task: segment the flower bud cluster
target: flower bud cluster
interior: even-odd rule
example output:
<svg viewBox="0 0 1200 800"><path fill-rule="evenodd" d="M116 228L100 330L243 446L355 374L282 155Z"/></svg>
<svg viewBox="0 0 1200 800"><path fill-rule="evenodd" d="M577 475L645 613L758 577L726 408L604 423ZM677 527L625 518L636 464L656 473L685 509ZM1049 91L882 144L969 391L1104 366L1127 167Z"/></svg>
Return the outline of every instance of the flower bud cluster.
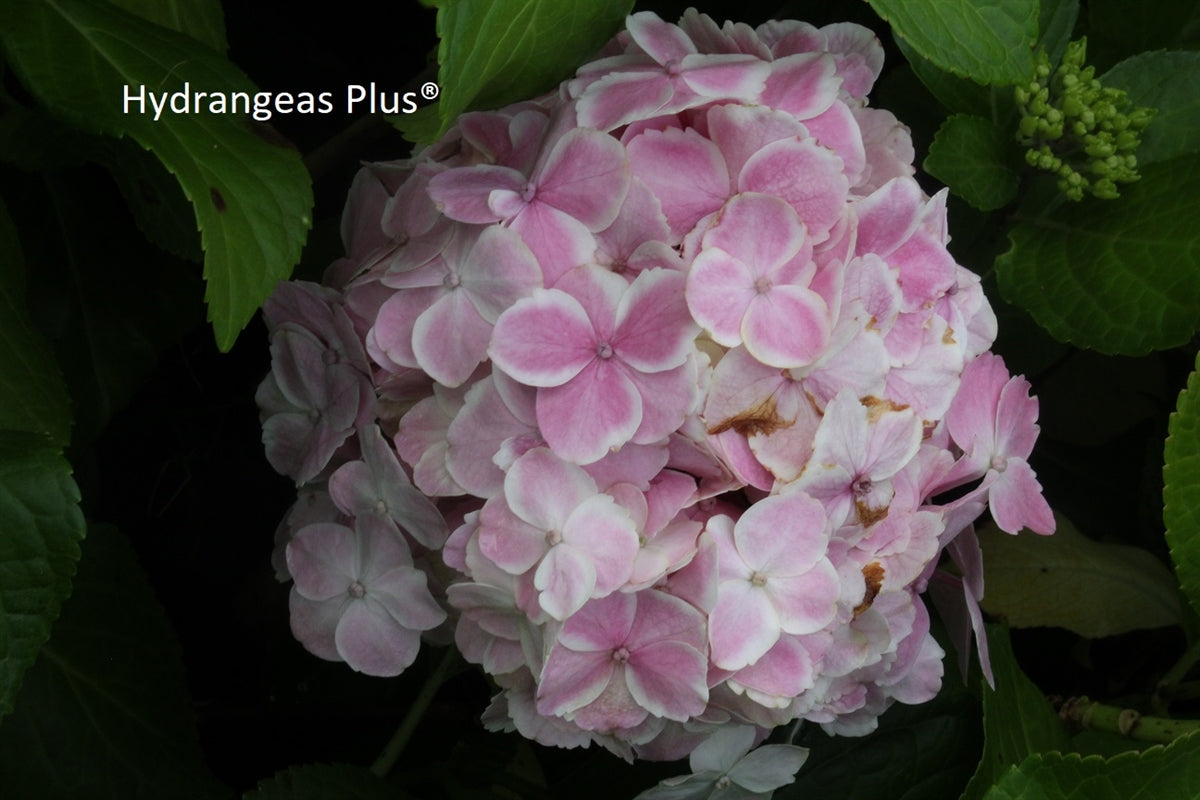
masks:
<svg viewBox="0 0 1200 800"><path fill-rule="evenodd" d="M449 639L501 688L484 721L560 747L598 743L628 757L680 758L725 724L768 728L803 718L840 733L866 733L890 703L928 701L939 689L943 664L921 594L929 584L951 585L966 637L979 632L981 579L972 523L988 507L1000 528L1051 533L1054 521L1027 460L1037 435L1037 402L989 349L996 321L976 278L946 250L946 193L928 198L914 180L909 132L892 114L866 105L884 53L871 32L858 26L771 22L751 29L689 11L676 26L646 12L628 17L626 30L554 94L494 111L465 114L443 139L408 160L366 166L355 181L342 223L348 255L328 268L324 284L284 283L264 308L271 336L272 370L258 390L268 460L299 485L300 499L280 527L278 569L291 580L292 631L311 652L374 675L396 675L411 663L421 640ZM943 550L959 563L962 580L935 572Z"/></svg>
<svg viewBox="0 0 1200 800"><path fill-rule="evenodd" d="M1079 201L1086 192L1102 199L1114 199L1119 195L1117 184L1136 181L1139 177L1135 152L1140 142L1140 135L1152 118L1154 110L1141 107L1126 111L1128 104L1124 91L1105 87L1094 77L1095 67L1084 67L1087 43L1085 38L1069 43L1059 66L1052 72L1046 51L1039 52L1034 78L1028 85L1015 87L1015 98L1022 115L1018 128L1018 141L1027 147L1026 160L1029 165L1059 176L1059 187L1071 200Z"/></svg>

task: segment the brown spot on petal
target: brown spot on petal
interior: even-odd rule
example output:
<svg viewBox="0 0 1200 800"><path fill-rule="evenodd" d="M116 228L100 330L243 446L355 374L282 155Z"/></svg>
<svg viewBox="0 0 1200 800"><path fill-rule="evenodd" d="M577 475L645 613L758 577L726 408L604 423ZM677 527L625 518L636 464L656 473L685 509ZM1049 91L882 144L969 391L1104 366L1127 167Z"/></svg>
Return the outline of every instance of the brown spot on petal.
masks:
<svg viewBox="0 0 1200 800"><path fill-rule="evenodd" d="M866 586L864 597L861 603L852 610L855 618L864 611L869 609L882 588L882 583L885 573L884 567L877 562L871 562L863 567L862 572Z"/></svg>
<svg viewBox="0 0 1200 800"><path fill-rule="evenodd" d="M860 399L860 401L868 410L868 422L876 422L883 414L889 411L901 411L910 407L905 404L898 404L886 398L879 398L869 395Z"/></svg>
<svg viewBox="0 0 1200 800"><path fill-rule="evenodd" d="M865 529L886 517L888 513L888 505L881 508L872 508L868 506L862 501L856 499L855 504L858 515L858 519Z"/></svg>
<svg viewBox="0 0 1200 800"><path fill-rule="evenodd" d="M947 326L942 338L942 343L946 345L953 345L957 343L953 336L954 332L950 326Z"/></svg>
<svg viewBox="0 0 1200 800"><path fill-rule="evenodd" d="M777 430L790 426L793 421L785 420L778 415L774 398L769 396L756 406L726 419L707 430L710 435L716 435L732 429L747 437L757 434L769 435Z"/></svg>

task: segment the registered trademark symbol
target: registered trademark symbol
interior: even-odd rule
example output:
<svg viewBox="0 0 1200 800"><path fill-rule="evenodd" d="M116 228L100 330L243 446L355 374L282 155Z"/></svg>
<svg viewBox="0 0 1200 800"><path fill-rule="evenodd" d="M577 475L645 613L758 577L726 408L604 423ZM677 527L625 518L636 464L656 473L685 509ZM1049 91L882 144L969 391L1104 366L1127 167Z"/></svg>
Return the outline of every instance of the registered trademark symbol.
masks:
<svg viewBox="0 0 1200 800"><path fill-rule="evenodd" d="M427 100L432 100L438 97L440 90L438 85L433 82L425 82L421 87L420 91L423 98Z"/></svg>

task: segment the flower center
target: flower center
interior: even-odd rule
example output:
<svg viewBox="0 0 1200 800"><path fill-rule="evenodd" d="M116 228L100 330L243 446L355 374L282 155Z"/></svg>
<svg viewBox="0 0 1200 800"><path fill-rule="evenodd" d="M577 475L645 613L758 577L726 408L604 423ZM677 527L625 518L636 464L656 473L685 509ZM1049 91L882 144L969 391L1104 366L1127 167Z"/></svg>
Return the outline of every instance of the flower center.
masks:
<svg viewBox="0 0 1200 800"><path fill-rule="evenodd" d="M722 775L714 784L715 788L719 790L727 789L731 784L731 780L728 775Z"/></svg>
<svg viewBox="0 0 1200 800"><path fill-rule="evenodd" d="M456 273L450 272L444 277L443 282L444 287L448 289L455 289L461 285L461 279Z"/></svg>
<svg viewBox="0 0 1200 800"><path fill-rule="evenodd" d="M757 587L763 587L767 582L767 577L756 571L751 573L750 579L751 584Z"/></svg>
<svg viewBox="0 0 1200 800"><path fill-rule="evenodd" d="M360 581L356 580L348 586L348 593L353 597L360 600L366 593L366 588Z"/></svg>
<svg viewBox="0 0 1200 800"><path fill-rule="evenodd" d="M531 180L522 191L522 200L526 203L530 203L536 197L537 191L537 186Z"/></svg>
<svg viewBox="0 0 1200 800"><path fill-rule="evenodd" d="M992 469L994 469L998 472L1004 472L1007 466L1007 458L1000 454L997 454L992 457L990 464Z"/></svg>
<svg viewBox="0 0 1200 800"><path fill-rule="evenodd" d="M630 654L627 648L623 646L614 649L612 653L612 658L614 662L623 664L628 661Z"/></svg>
<svg viewBox="0 0 1200 800"><path fill-rule="evenodd" d="M763 276L756 279L754 286L755 289L758 294L763 294L769 291L773 288L773 282L769 277Z"/></svg>
<svg viewBox="0 0 1200 800"><path fill-rule="evenodd" d="M856 479L851 485L851 490L856 498L865 498L872 490L873 486L872 481L867 477L863 476Z"/></svg>
<svg viewBox="0 0 1200 800"><path fill-rule="evenodd" d="M374 506L376 513L383 515L388 512L388 507L386 503L383 499L378 499Z"/></svg>
<svg viewBox="0 0 1200 800"><path fill-rule="evenodd" d="M596 351L597 358L606 359L612 358L613 353L613 348L609 342L601 342L597 344Z"/></svg>
<svg viewBox="0 0 1200 800"><path fill-rule="evenodd" d="M552 547L560 543L563 539L561 532L554 530L546 531L545 540L548 546Z"/></svg>

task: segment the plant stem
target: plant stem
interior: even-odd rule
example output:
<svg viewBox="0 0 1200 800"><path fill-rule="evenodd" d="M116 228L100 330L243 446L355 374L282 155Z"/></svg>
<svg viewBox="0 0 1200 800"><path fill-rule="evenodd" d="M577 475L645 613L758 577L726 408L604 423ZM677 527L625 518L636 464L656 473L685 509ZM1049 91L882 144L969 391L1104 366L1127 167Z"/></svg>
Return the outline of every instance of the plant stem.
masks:
<svg viewBox="0 0 1200 800"><path fill-rule="evenodd" d="M403 751L441 685L448 676L457 657L457 651L452 647L448 647L441 660L426 680L395 733L386 745L380 755L370 767L371 772L378 776L383 777L389 772Z"/></svg>
<svg viewBox="0 0 1200 800"><path fill-rule="evenodd" d="M1164 712L1173 700L1177 698L1177 693L1176 689L1200 659L1200 640L1189 648L1183 655L1160 680L1152 698L1152 708L1158 713Z"/></svg>
<svg viewBox="0 0 1200 800"><path fill-rule="evenodd" d="M1186 734L1200 730L1200 720L1173 719L1162 717L1144 716L1134 709L1115 707L1091 701L1087 697L1069 698L1058 711L1061 718L1082 728L1113 732L1135 740L1167 744Z"/></svg>

